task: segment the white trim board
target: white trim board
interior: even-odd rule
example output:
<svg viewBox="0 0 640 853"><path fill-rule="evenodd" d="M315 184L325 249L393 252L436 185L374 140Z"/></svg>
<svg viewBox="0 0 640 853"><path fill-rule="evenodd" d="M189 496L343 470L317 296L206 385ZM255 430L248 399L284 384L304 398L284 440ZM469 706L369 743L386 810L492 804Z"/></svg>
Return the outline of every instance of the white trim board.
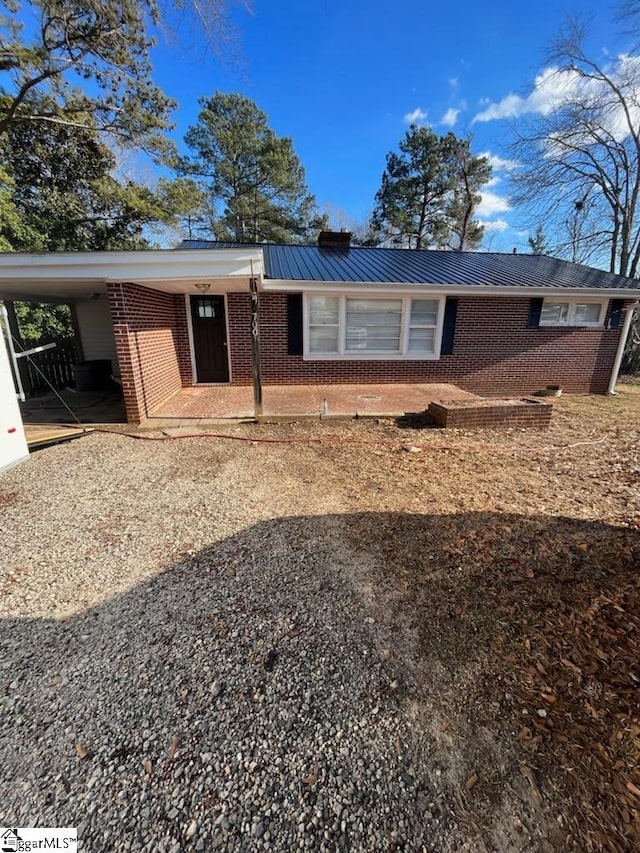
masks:
<svg viewBox="0 0 640 853"><path fill-rule="evenodd" d="M622 298L632 300L637 299L640 294L640 282L637 289L579 288L558 287L507 286L455 284L443 284L392 282L335 282L262 279L262 289L266 292L302 292L342 294L357 293L371 293L379 295L392 294L412 294L416 296L440 296L444 295L461 296L496 296L508 298L525 296L530 298L544 296L556 298L570 298L580 297L598 299Z"/></svg>
<svg viewBox="0 0 640 853"><path fill-rule="evenodd" d="M170 249L130 251L62 252L38 253L0 253L0 274L6 271L19 278L30 277L34 272L45 279L50 272L52 279L78 271L76 277L88 279L93 278L121 280L121 269L135 270L138 275L142 272L148 278L154 277L151 271L155 268L161 270L160 279L172 277L168 271L183 269L179 276L188 277L192 269L203 270L203 275L251 275L251 262L253 261L255 275L263 275L263 258L261 249ZM87 275L87 269L93 274Z"/></svg>

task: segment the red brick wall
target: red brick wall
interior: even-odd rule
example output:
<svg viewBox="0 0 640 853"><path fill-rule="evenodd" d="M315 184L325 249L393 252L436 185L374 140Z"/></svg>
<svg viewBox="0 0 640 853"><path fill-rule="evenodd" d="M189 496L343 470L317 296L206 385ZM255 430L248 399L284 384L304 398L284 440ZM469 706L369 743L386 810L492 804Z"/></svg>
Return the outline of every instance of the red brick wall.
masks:
<svg viewBox="0 0 640 853"><path fill-rule="evenodd" d="M250 293L230 293L227 298L227 304L231 377L232 384L251 384L252 376L250 317ZM267 356L269 324L267 318L271 311L269 297L263 293L260 297L261 319L261 358L263 362L263 379L264 377L264 360ZM278 322L278 331L282 334L281 327L284 322L285 346L286 354L286 314L283 321ZM290 384L297 381L292 379Z"/></svg>
<svg viewBox="0 0 640 853"><path fill-rule="evenodd" d="M493 428L524 428L547 429L550 425L553 408L551 404L541 402L537 400L525 398L517 402L506 402L497 400L488 404L486 400L470 401L452 401L441 403L430 402L427 413L433 421L440 426L448 428L470 429Z"/></svg>
<svg viewBox="0 0 640 853"><path fill-rule="evenodd" d="M181 370L184 359L186 320L180 316L180 297L184 308L184 298L132 284L108 284L109 298L113 322L125 404L129 423L138 423L150 415L159 406L182 387ZM189 351L187 338L186 345L187 355ZM181 354L180 360L177 353L179 347Z"/></svg>
<svg viewBox="0 0 640 853"><path fill-rule="evenodd" d="M174 296L175 320L176 348L179 370L182 386L187 387L193 385L193 372L189 339L186 298L184 294L178 294Z"/></svg>
<svg viewBox="0 0 640 853"><path fill-rule="evenodd" d="M264 293L260 295L261 317L262 372L265 384L416 382L452 382L466 389L487 394L528 394L552 384L559 384L569 393L602 393L606 392L621 329L557 328L527 329L530 300L525 297L459 297L453 353L434 361L304 361L302 357L287 355L287 329L286 294ZM232 378L233 384L250 384L251 378L249 295L237 293L228 296Z"/></svg>

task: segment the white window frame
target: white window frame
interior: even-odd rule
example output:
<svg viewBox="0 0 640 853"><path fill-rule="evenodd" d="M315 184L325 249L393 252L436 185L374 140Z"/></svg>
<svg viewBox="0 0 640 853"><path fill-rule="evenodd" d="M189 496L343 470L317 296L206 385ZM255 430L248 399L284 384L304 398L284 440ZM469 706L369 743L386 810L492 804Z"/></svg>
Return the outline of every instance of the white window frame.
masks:
<svg viewBox="0 0 640 853"><path fill-rule="evenodd" d="M545 297L543 301L543 306L553 304L568 304L568 313L566 322L543 322L541 314L539 326L549 328L580 327L600 327L604 326L608 301L595 298L567 298L557 297L549 298ZM580 304L596 304L600 306L600 313L597 321L589 323L585 322L575 322L575 315L576 306Z"/></svg>
<svg viewBox="0 0 640 853"><path fill-rule="evenodd" d="M392 360L413 361L436 360L440 359L445 303L445 297L440 294L425 293L361 292L349 292L343 293L326 291L314 292L303 293L303 359L311 361L322 360L348 360L361 361L368 360L385 361ZM402 300L401 339L401 350L397 352L382 351L350 352L346 351L346 300L359 299ZM339 314L338 333L338 353L313 353L309 351L309 322L310 316L309 299L314 297L330 297L338 299ZM411 306L411 299L438 301L438 310L434 338L434 352L426 354L408 354Z"/></svg>

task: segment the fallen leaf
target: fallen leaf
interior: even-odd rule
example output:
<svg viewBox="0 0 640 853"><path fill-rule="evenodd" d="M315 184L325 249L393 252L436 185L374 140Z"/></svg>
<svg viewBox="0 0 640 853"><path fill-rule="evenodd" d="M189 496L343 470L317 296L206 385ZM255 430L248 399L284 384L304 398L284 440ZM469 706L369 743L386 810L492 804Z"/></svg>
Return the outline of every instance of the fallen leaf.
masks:
<svg viewBox="0 0 640 853"><path fill-rule="evenodd" d="M395 746L396 754L400 757L403 753L403 747L402 743L400 739L395 740Z"/></svg>
<svg viewBox="0 0 640 853"><path fill-rule="evenodd" d="M563 664L574 672L581 677L583 671L571 661L565 658L561 657L560 659Z"/></svg>
<svg viewBox="0 0 640 853"><path fill-rule="evenodd" d="M302 779L302 783L306 785L311 786L315 784L318 780L318 774L315 772L311 772L306 776Z"/></svg>
<svg viewBox="0 0 640 853"><path fill-rule="evenodd" d="M521 773L527 780L531 788L534 800L540 805L542 802L542 796L538 786L533 772L531 768L523 764L520 768Z"/></svg>
<svg viewBox="0 0 640 853"><path fill-rule="evenodd" d="M181 737L176 735L172 740L168 752L168 756L171 760L174 758L181 742Z"/></svg>
<svg viewBox="0 0 640 853"><path fill-rule="evenodd" d="M637 787L633 782L629 781L627 781L626 786L627 789L635 796L640 799L640 788Z"/></svg>
<svg viewBox="0 0 640 853"><path fill-rule="evenodd" d="M143 767L145 771L148 775L152 775L153 766L151 760L147 760L143 763Z"/></svg>
<svg viewBox="0 0 640 853"><path fill-rule="evenodd" d="M478 780L478 775L474 772L467 780L465 784L466 790L469 791L475 786Z"/></svg>
<svg viewBox="0 0 640 853"><path fill-rule="evenodd" d="M79 743L75 743L75 749L77 754L80 759L84 759L89 755L89 751L86 747Z"/></svg>

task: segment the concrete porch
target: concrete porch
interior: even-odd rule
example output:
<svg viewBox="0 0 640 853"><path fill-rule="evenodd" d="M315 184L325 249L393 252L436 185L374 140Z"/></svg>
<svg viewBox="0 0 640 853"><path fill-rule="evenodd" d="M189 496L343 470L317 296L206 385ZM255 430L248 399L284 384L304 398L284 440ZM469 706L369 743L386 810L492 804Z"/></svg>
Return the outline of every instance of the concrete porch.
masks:
<svg viewBox="0 0 640 853"><path fill-rule="evenodd" d="M264 415L273 417L318 416L325 411L328 416L342 416L395 417L424 411L430 403L451 400L473 399L477 396L450 384L385 384L333 385L289 385L267 386L263 388ZM197 386L183 389L155 411L144 423L146 427L190 426L200 422L223 419L245 419L254 417L253 392L251 386Z"/></svg>

